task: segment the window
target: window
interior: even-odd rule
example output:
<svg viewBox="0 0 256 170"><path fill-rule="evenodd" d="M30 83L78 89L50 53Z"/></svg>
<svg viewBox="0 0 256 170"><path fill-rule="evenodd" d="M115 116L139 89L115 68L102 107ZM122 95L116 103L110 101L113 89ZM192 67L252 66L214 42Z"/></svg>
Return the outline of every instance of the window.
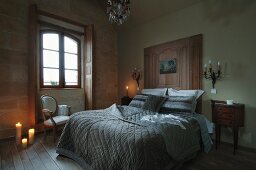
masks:
<svg viewBox="0 0 256 170"><path fill-rule="evenodd" d="M41 77L40 81L41 88L81 88L81 65L80 58L81 60L80 51L80 41L72 35L66 34L62 32L48 31L42 31L41 34L41 66L40 73Z"/></svg>

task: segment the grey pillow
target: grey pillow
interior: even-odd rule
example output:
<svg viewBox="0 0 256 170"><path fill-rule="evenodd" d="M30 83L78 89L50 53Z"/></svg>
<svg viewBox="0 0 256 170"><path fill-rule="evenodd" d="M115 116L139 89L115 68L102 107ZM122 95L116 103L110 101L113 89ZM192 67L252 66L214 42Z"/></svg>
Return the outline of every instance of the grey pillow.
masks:
<svg viewBox="0 0 256 170"><path fill-rule="evenodd" d="M165 96L167 91L167 88L156 88L154 89L144 89L140 92L143 94L153 95L160 96Z"/></svg>
<svg viewBox="0 0 256 170"><path fill-rule="evenodd" d="M196 102L195 103L196 99L195 96L169 96L167 100L164 103L160 109L160 112L163 113L173 113L178 112L193 113L194 111L195 106Z"/></svg>
<svg viewBox="0 0 256 170"><path fill-rule="evenodd" d="M149 110L154 112L158 112L160 109L160 108L167 98L162 96L149 95L146 100L142 108L142 109Z"/></svg>
<svg viewBox="0 0 256 170"><path fill-rule="evenodd" d="M147 94L137 94L132 100L129 105L129 106L133 107L142 108L143 107L145 102L149 95Z"/></svg>
<svg viewBox="0 0 256 170"><path fill-rule="evenodd" d="M196 98L197 101L204 93L204 91L199 89L197 90L177 90L172 88L168 88L168 95L171 96L195 96Z"/></svg>

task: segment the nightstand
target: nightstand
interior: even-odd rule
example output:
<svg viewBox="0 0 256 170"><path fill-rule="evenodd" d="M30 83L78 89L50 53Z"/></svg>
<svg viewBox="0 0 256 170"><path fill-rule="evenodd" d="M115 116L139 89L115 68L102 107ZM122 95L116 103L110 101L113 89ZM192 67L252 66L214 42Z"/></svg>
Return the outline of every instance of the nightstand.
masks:
<svg viewBox="0 0 256 170"><path fill-rule="evenodd" d="M221 136L221 126L225 126L232 127L234 135L233 133L234 150L233 154L236 154L236 151L238 143L238 137L239 127L243 127L244 125L244 104L235 103L231 105L227 105L225 101L223 101L211 100L212 108L212 119L215 124L215 132L216 148L216 150L219 144L220 146Z"/></svg>
<svg viewBox="0 0 256 170"><path fill-rule="evenodd" d="M127 96L125 96L121 98L121 105L129 105L132 100L133 99Z"/></svg>

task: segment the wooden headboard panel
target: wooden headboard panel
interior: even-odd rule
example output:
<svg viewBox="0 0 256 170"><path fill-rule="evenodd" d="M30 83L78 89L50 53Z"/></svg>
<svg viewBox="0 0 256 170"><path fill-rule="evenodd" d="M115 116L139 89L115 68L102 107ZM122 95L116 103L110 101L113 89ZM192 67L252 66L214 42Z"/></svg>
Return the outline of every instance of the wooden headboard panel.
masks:
<svg viewBox="0 0 256 170"><path fill-rule="evenodd" d="M202 34L194 36L165 43L150 47L144 49L144 88L154 88L169 87L177 89L202 89L202 67L201 63L202 55ZM167 61L170 60L176 60L176 73L160 74L160 61ZM201 114L201 105L199 101L199 106L198 110Z"/></svg>
<svg viewBox="0 0 256 170"><path fill-rule="evenodd" d="M201 69L202 47L202 34L178 40L150 47L144 49L144 73L145 77L144 82L144 88L170 87L177 89L201 89L202 84L201 79L202 72ZM160 61L165 60L172 59L176 59L177 66L176 73L164 74L160 74Z"/></svg>

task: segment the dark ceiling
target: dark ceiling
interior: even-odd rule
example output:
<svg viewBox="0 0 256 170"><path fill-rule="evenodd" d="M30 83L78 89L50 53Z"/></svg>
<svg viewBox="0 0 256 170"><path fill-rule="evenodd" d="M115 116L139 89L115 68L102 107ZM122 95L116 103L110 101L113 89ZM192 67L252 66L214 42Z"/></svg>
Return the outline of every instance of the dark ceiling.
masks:
<svg viewBox="0 0 256 170"><path fill-rule="evenodd" d="M128 19L123 25L143 24L144 23L157 18L164 15L177 11L192 5L201 1L203 0L130 0L131 4L131 14ZM102 9L106 11L106 8L107 0L98 0L101 5Z"/></svg>

